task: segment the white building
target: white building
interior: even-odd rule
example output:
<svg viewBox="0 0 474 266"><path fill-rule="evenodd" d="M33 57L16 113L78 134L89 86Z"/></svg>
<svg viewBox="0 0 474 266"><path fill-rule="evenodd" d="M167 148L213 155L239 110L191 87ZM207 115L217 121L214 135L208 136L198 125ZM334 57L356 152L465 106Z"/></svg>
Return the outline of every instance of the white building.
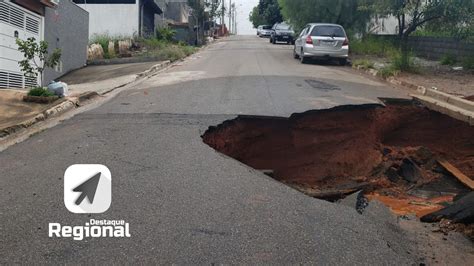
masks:
<svg viewBox="0 0 474 266"><path fill-rule="evenodd" d="M163 13L155 0L72 0L77 4L84 9L89 12L89 36L107 34L111 36L119 36L130 37L134 35L144 36L145 35L153 34L155 30L155 15Z"/></svg>
<svg viewBox="0 0 474 266"><path fill-rule="evenodd" d="M383 35L394 35L398 34L398 28L399 30L398 22L397 18L394 16L387 16L389 17L381 18L373 18L368 29L370 33L374 34Z"/></svg>
<svg viewBox="0 0 474 266"><path fill-rule="evenodd" d="M0 88L26 88L41 85L45 85L70 71L84 66L87 59L88 13L69 0L0 0ZM25 40L32 36L37 42L44 41L48 43L48 51L51 52L55 49L61 49L61 57L59 65L53 69L47 68L43 71L42 80L24 76L18 62L24 59L24 55L18 49L16 38ZM39 65L40 60L36 57L36 61Z"/></svg>

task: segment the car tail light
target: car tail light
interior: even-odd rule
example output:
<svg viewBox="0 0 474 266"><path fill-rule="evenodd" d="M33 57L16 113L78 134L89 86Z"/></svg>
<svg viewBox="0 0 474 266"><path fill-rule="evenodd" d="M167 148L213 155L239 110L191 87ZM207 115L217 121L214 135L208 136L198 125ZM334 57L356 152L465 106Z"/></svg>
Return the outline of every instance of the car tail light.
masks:
<svg viewBox="0 0 474 266"><path fill-rule="evenodd" d="M309 44L313 44L313 40L312 40L311 36L308 36L306 39L306 43Z"/></svg>
<svg viewBox="0 0 474 266"><path fill-rule="evenodd" d="M343 46L345 46L349 45L349 40L350 39L346 38L343 43Z"/></svg>

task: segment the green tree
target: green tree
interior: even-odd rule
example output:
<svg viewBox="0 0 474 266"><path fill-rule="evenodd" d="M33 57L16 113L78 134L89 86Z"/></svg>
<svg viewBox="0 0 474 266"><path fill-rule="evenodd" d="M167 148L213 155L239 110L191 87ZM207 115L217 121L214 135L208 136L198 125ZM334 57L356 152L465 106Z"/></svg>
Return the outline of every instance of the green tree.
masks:
<svg viewBox="0 0 474 266"><path fill-rule="evenodd" d="M51 55L48 55L48 43L44 41L37 42L35 38L31 37L24 41L20 39L16 39L16 43L18 46L18 50L23 53L24 59L19 62L20 67L25 77L36 79L38 77L40 78L39 85L41 86L43 78L43 72L46 67L52 68L58 65L61 55L61 49L55 49Z"/></svg>
<svg viewBox="0 0 474 266"><path fill-rule="evenodd" d="M194 24L197 28L196 29L196 40L195 44L198 45L203 42L204 42L203 37L204 22L209 20L208 14L205 10L205 3L200 0L187 0L188 6L189 6L191 10L191 14L194 20Z"/></svg>
<svg viewBox="0 0 474 266"><path fill-rule="evenodd" d="M254 27L255 28L256 28L260 25L262 25L266 24L266 20L264 19L263 15L259 14L259 7L257 6L255 6L252 11L251 11L249 15L249 19L252 23Z"/></svg>
<svg viewBox="0 0 474 266"><path fill-rule="evenodd" d="M402 54L401 66L402 70L409 68L409 58L408 37L419 28L429 24L438 23L439 26L442 21L451 27L463 27L470 28L469 23L472 23L474 1L470 0L433 0L429 1L419 0L365 0L360 3L360 10L370 10L381 16L394 16L398 21L398 33Z"/></svg>
<svg viewBox="0 0 474 266"><path fill-rule="evenodd" d="M367 9L359 9L359 0L278 0L281 7L284 18L290 22L296 29L301 29L308 23L334 23L342 25L343 27L352 32L361 32L365 31L371 18L371 10Z"/></svg>
<svg viewBox="0 0 474 266"><path fill-rule="evenodd" d="M428 32L439 33L461 39L474 39L474 1L453 1L450 7L451 11L446 13L452 15L444 16L437 20L433 20L426 23L424 27Z"/></svg>
<svg viewBox="0 0 474 266"><path fill-rule="evenodd" d="M249 15L249 19L252 23L255 28L261 25L272 25L283 21L283 16L282 16L279 4L277 0L260 0L259 3L252 11Z"/></svg>
<svg viewBox="0 0 474 266"><path fill-rule="evenodd" d="M219 17L222 13L222 8L223 8L221 0L206 0L204 4L206 8L208 11L210 21L215 21L215 18Z"/></svg>

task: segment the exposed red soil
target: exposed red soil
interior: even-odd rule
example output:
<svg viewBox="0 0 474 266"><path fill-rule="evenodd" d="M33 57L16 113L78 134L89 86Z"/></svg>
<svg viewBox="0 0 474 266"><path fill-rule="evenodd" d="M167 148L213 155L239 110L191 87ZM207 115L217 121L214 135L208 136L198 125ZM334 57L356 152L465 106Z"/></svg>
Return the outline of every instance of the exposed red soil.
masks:
<svg viewBox="0 0 474 266"><path fill-rule="evenodd" d="M472 95L470 96L463 98L470 101L474 101L474 95Z"/></svg>
<svg viewBox="0 0 474 266"><path fill-rule="evenodd" d="M387 196L381 195L377 193L372 193L365 195L370 201L375 199L390 207L391 211L398 215L408 215L414 213L417 217L421 217L427 214L443 209L444 207L441 203L449 202L453 202L453 196L451 195L432 198L428 200L421 199L417 197L409 196L395 197L391 196Z"/></svg>
<svg viewBox="0 0 474 266"><path fill-rule="evenodd" d="M474 178L474 127L444 115L413 104L389 104L385 107L373 104L353 106L341 106L330 109L313 111L294 115L289 118L255 117L241 117L209 129L203 136L204 142L218 151L236 159L256 169L272 170L274 178L303 191L327 191L350 188L362 184L368 184L368 191L380 193L387 196L405 197L408 190L439 179L442 174L435 170L437 158L445 158L470 178ZM414 161L419 168L422 178L413 182L389 180L385 172L390 168L399 168L406 157Z"/></svg>

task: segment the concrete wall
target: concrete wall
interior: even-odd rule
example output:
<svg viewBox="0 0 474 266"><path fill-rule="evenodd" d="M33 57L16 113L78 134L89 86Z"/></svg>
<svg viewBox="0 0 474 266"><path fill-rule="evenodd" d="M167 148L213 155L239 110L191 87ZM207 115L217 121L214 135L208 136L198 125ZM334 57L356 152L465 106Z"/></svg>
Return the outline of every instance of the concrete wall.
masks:
<svg viewBox="0 0 474 266"><path fill-rule="evenodd" d="M108 34L112 36L124 36L128 37L139 33L139 5L137 0L134 4L77 4L89 13L89 38L96 34Z"/></svg>
<svg viewBox="0 0 474 266"><path fill-rule="evenodd" d="M432 37L414 36L410 36L409 39L409 46L413 51L416 56L418 56L433 60L438 60L444 55L452 55L456 57L460 62L467 57L474 57L474 43L460 40L454 38L444 37ZM374 37L381 38L398 42L398 35L373 35Z"/></svg>
<svg viewBox="0 0 474 266"><path fill-rule="evenodd" d="M46 8L45 17L45 21L44 40L48 42L50 52L57 48L62 49L61 66L54 70L50 69L46 69L44 73L43 85L47 84L52 80L63 75L72 70L83 67L86 63L87 57L87 50L89 30L89 14L85 11L69 0L62 0L55 9L50 8Z"/></svg>
<svg viewBox="0 0 474 266"><path fill-rule="evenodd" d="M420 37L414 36L409 38L409 44L411 48L412 48L416 55L435 60L439 60L442 56L447 54L456 56L457 59L461 61L467 57L474 57L474 43L470 43L457 40L453 38L433 37Z"/></svg>
<svg viewBox="0 0 474 266"><path fill-rule="evenodd" d="M170 0L170 1L167 5L167 9L165 15L165 17L179 23L188 23L189 11L187 4L187 1L179 0Z"/></svg>

